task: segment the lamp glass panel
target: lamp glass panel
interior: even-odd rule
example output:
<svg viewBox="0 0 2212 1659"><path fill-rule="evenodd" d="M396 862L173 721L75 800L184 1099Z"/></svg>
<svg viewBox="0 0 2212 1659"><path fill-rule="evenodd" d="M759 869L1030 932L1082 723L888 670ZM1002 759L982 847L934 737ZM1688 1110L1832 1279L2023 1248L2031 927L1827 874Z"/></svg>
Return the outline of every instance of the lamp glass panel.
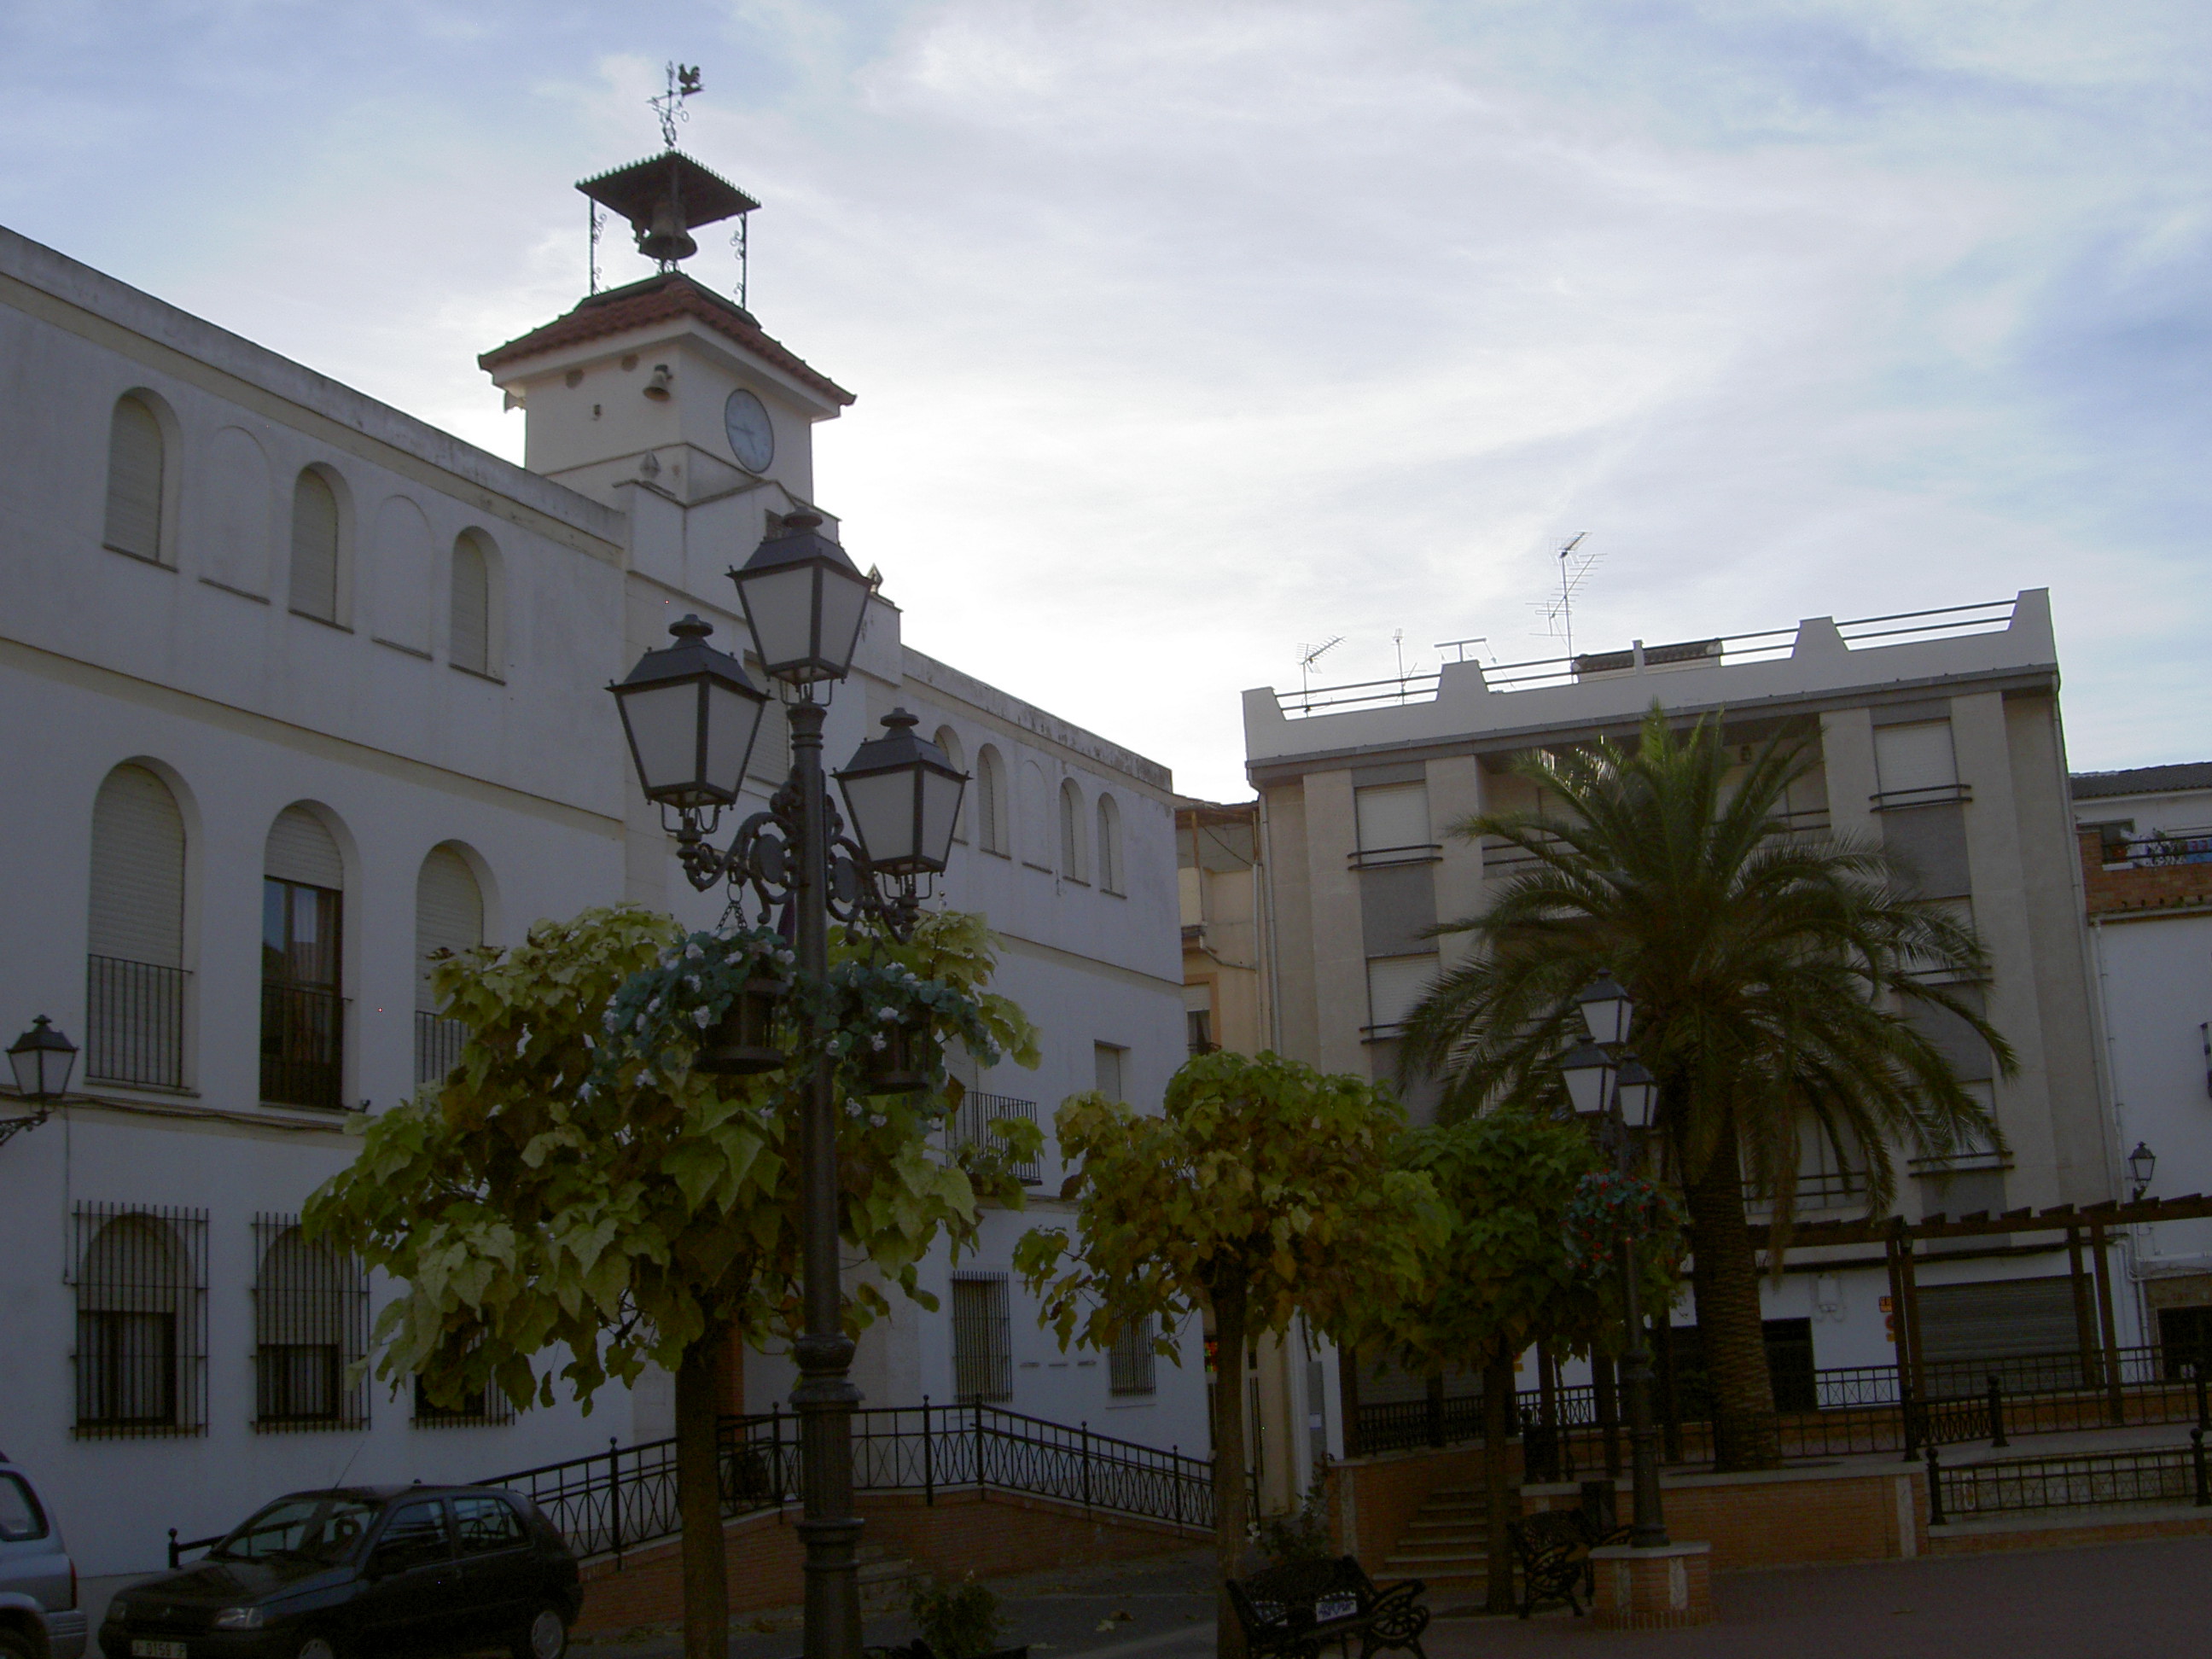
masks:
<svg viewBox="0 0 2212 1659"><path fill-rule="evenodd" d="M1633 1006L1626 994L1612 986L1610 994L1600 998L1582 1000L1577 1004L1592 1043L1615 1044L1627 1041Z"/></svg>
<svg viewBox="0 0 2212 1659"><path fill-rule="evenodd" d="M814 567L805 562L775 568L758 574L740 574L739 590L763 665L770 674L786 666L805 662L815 654L813 637Z"/></svg>
<svg viewBox="0 0 2212 1659"><path fill-rule="evenodd" d="M1616 1085L1616 1095L1624 1121L1629 1127L1640 1129L1649 1127L1657 1100L1658 1086L1655 1079L1637 1068L1633 1071L1624 1071Z"/></svg>
<svg viewBox="0 0 2212 1659"><path fill-rule="evenodd" d="M43 1085L43 1052L36 1049L10 1051L9 1057L19 1092L27 1097L38 1097L47 1092Z"/></svg>
<svg viewBox="0 0 2212 1659"><path fill-rule="evenodd" d="M1560 1069L1575 1112L1581 1116L1590 1116L1605 1110L1607 1091L1615 1068L1601 1056L1586 1055L1579 1052L1565 1061Z"/></svg>
<svg viewBox="0 0 2212 1659"><path fill-rule="evenodd" d="M736 796L764 708L764 702L718 681L709 681L706 687L708 727L707 763L702 782L732 799Z"/></svg>
<svg viewBox="0 0 2212 1659"><path fill-rule="evenodd" d="M869 592L867 582L858 575L825 568L821 573L821 619L817 651L840 678L850 667Z"/></svg>
<svg viewBox="0 0 2212 1659"><path fill-rule="evenodd" d="M698 726L701 692L697 682L688 681L618 691L619 707L631 740L643 790L649 798L659 799L665 793L690 793L698 785Z"/></svg>
<svg viewBox="0 0 2212 1659"><path fill-rule="evenodd" d="M915 854L913 770L902 769L840 780L862 846L872 863L894 868L911 862Z"/></svg>
<svg viewBox="0 0 2212 1659"><path fill-rule="evenodd" d="M919 853L930 866L941 869L947 860L966 780L926 767L921 775L921 821Z"/></svg>

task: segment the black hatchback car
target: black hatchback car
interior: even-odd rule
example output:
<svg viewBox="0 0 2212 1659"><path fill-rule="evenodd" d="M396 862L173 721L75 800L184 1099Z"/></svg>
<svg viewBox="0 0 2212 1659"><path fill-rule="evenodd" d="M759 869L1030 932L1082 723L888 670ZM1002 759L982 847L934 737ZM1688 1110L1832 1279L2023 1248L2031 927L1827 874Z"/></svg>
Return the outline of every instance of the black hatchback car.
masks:
<svg viewBox="0 0 2212 1659"><path fill-rule="evenodd" d="M118 1593L98 1635L103 1659L381 1659L386 1654L458 1652L505 1646L519 1659L561 1659L582 1596L577 1564L564 1541L533 1505L514 1493L489 1487L355 1487L295 1493L274 1501L210 1548L202 1561Z"/></svg>

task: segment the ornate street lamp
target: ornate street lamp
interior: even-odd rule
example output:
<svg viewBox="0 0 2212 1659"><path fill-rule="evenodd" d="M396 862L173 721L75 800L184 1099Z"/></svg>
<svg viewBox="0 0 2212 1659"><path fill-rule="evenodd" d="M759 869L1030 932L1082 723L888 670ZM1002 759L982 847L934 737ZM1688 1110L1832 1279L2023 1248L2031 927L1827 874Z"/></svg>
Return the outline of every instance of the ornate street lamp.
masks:
<svg viewBox="0 0 2212 1659"><path fill-rule="evenodd" d="M1660 1087L1650 1071L1622 1048L1632 1023L1633 1002L1609 974L1602 974L1575 1000L1590 1040L1576 1045L1559 1061L1559 1070L1577 1116L1597 1127L1613 1150L1619 1173L1632 1174L1640 1160L1644 1137L1656 1120ZM1641 1313L1636 1242L1628 1236L1620 1248L1625 1314L1629 1341L1621 1372L1629 1405L1634 1504L1631 1543L1635 1547L1662 1547L1668 1545L1650 1403L1651 1357Z"/></svg>
<svg viewBox="0 0 2212 1659"><path fill-rule="evenodd" d="M765 700L734 659L703 644L709 626L690 617L673 627L680 644L649 653L616 693L644 793L674 815L678 855L690 881L702 892L724 880L757 896L763 919L778 906L789 919L799 981L817 987L826 976L828 923L871 921L896 939L908 938L921 911L921 883L945 869L965 778L936 745L916 737L915 716L896 709L837 775L857 839L848 838L828 787L821 756L830 690L849 673L872 583L805 513L792 514L732 576L763 672L785 687L793 769L764 811L745 817L726 848L708 844L723 809L736 800ZM810 1067L800 1120L804 1333L793 1346L801 1377L791 1397L800 1420L804 1514L796 1528L805 1547L805 1659L857 1659L861 1649L855 1553L862 1524L852 1507L851 1414L860 1397L848 1376L854 1346L841 1328L836 1102L830 1060L819 1057ZM771 981L747 985L732 1024L702 1057L702 1069L738 1073L773 1069L781 1062L769 1039ZM921 1085L893 1066L875 1080L884 1089Z"/></svg>
<svg viewBox="0 0 2212 1659"><path fill-rule="evenodd" d="M615 696L644 794L657 804L682 811L719 810L736 801L768 699L738 659L704 643L714 627L695 615L687 615L668 629L677 644L647 652L624 681L608 688Z"/></svg>
<svg viewBox="0 0 2212 1659"><path fill-rule="evenodd" d="M2138 1145L2126 1158L2134 1200L2141 1200L2151 1186L2154 1174L2156 1157L2145 1143L2139 1140Z"/></svg>
<svg viewBox="0 0 2212 1659"><path fill-rule="evenodd" d="M0 1144L44 1122L50 1114L50 1103L64 1097L78 1050L63 1032L53 1028L48 1017L42 1015L7 1050L19 1097L33 1104L33 1112L0 1118Z"/></svg>

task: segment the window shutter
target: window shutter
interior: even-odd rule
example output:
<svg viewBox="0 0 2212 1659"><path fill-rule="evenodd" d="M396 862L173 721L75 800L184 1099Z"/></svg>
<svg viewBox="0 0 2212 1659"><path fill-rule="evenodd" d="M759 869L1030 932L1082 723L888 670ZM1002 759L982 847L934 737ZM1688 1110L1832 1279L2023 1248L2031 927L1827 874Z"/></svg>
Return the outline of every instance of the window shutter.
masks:
<svg viewBox="0 0 2212 1659"><path fill-rule="evenodd" d="M98 793L93 821L89 955L171 968L182 967L185 835L181 815L169 790L159 777L142 767L123 766L111 773Z"/></svg>
<svg viewBox="0 0 2212 1659"><path fill-rule="evenodd" d="M1376 959L1367 962L1371 1029L1381 1030L1400 1026L1424 994L1440 968L1438 956L1432 954Z"/></svg>
<svg viewBox="0 0 2212 1659"><path fill-rule="evenodd" d="M326 621L336 621L338 538L338 514L336 497L327 482L313 471L302 471L295 487L289 605L294 611Z"/></svg>
<svg viewBox="0 0 2212 1659"><path fill-rule="evenodd" d="M483 909L481 891L467 860L453 848L441 845L428 855L418 875L416 927L417 968L416 1009L434 1013L437 1005L429 982L431 953L441 950L464 951L483 943Z"/></svg>
<svg viewBox="0 0 2212 1659"><path fill-rule="evenodd" d="M1875 728L1878 779L1884 795L1949 787L1958 782L1950 721L1940 720Z"/></svg>
<svg viewBox="0 0 2212 1659"><path fill-rule="evenodd" d="M155 417L138 398L126 397L117 403L112 425L104 544L112 550L150 560L159 561L164 441Z"/></svg>
<svg viewBox="0 0 2212 1659"><path fill-rule="evenodd" d="M1431 840L1425 784L1417 784L1361 788L1354 792L1358 847L1362 852L1418 848L1427 846Z"/></svg>
<svg viewBox="0 0 2212 1659"><path fill-rule="evenodd" d="M337 891L343 889L343 863L337 845L320 820L304 806L294 805L280 814L271 828L266 845L264 874L269 877Z"/></svg>
<svg viewBox="0 0 2212 1659"><path fill-rule="evenodd" d="M997 751L987 746L980 751L978 763L979 840L985 851L1004 854L1005 848L1001 773Z"/></svg>
<svg viewBox="0 0 2212 1659"><path fill-rule="evenodd" d="M481 544L472 532L463 534L454 544L452 571L450 659L453 665L482 674L489 673L489 588L487 561Z"/></svg>
<svg viewBox="0 0 2212 1659"><path fill-rule="evenodd" d="M1082 801L1079 787L1071 780L1064 781L1060 791L1061 869L1065 877L1079 881L1088 880L1089 873L1084 854Z"/></svg>
<svg viewBox="0 0 2212 1659"><path fill-rule="evenodd" d="M1097 805L1099 885L1109 893L1120 893L1122 886L1122 855L1118 806L1110 795L1102 794Z"/></svg>

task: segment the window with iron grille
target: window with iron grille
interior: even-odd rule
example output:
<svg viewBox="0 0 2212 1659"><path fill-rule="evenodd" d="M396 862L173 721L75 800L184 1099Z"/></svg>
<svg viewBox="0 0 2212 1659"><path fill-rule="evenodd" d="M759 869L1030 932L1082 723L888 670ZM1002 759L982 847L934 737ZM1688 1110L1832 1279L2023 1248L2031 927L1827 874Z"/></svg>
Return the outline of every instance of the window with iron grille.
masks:
<svg viewBox="0 0 2212 1659"><path fill-rule="evenodd" d="M71 1261L76 1310L75 1434L79 1437L135 1437L198 1434L205 1426L206 1285L206 1212L199 1210L80 1201L74 1207Z"/></svg>
<svg viewBox="0 0 2212 1659"><path fill-rule="evenodd" d="M412 1425L425 1428L500 1425L514 1421L514 1407L501 1390L489 1384L451 1407L432 1399L424 1378L418 1374L413 1380Z"/></svg>
<svg viewBox="0 0 2212 1659"><path fill-rule="evenodd" d="M955 1395L962 1401L1003 1401L1011 1397L1011 1333L1006 1282L999 1279L956 1279L952 1284L952 1297Z"/></svg>
<svg viewBox="0 0 2212 1659"><path fill-rule="evenodd" d="M1115 1395L1148 1395L1156 1392L1154 1340L1156 1333L1153 1316L1148 1315L1125 1328L1116 1335L1109 1352L1109 1392Z"/></svg>
<svg viewBox="0 0 2212 1659"><path fill-rule="evenodd" d="M309 1240L301 1231L296 1215L260 1214L253 1221L257 1276L255 1285L256 1428L266 1431L362 1427L369 1421L366 1374L348 1375L367 1352L368 1287L366 1273L358 1260Z"/></svg>

